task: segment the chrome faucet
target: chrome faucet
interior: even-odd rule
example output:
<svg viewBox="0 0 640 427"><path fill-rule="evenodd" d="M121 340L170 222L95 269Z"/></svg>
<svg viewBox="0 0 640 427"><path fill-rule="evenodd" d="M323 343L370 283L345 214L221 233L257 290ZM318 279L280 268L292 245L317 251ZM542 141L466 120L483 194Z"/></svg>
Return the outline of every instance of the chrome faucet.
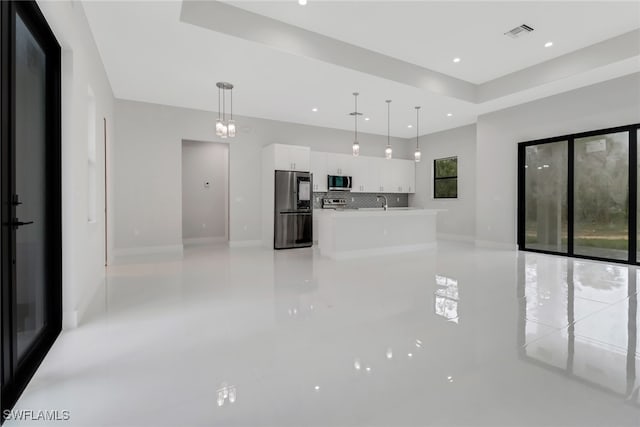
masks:
<svg viewBox="0 0 640 427"><path fill-rule="evenodd" d="M388 201L386 196L384 195L378 195L377 198L378 203L380 200L380 198L384 198L384 203L382 207L383 207L385 211L388 209Z"/></svg>

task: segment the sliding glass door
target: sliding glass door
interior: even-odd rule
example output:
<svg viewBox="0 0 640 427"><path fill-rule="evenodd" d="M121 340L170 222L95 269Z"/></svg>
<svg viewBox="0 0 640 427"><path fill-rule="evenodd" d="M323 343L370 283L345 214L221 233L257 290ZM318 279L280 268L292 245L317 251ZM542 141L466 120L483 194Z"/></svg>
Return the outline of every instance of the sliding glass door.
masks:
<svg viewBox="0 0 640 427"><path fill-rule="evenodd" d="M619 132L574 139L574 253L578 255L619 260L628 260L628 237L629 154L629 132Z"/></svg>
<svg viewBox="0 0 640 427"><path fill-rule="evenodd" d="M567 173L568 141L559 141L525 147L526 156L525 171L525 185L526 209L524 213L526 230L525 240L528 248L567 253L567 227L568 223L567 212Z"/></svg>
<svg viewBox="0 0 640 427"><path fill-rule="evenodd" d="M638 249L640 216L637 207L638 193L637 178L640 165L637 146L640 125L635 125L520 143L518 154L518 243L520 249L594 259L611 260L628 263L636 263L640 258Z"/></svg>

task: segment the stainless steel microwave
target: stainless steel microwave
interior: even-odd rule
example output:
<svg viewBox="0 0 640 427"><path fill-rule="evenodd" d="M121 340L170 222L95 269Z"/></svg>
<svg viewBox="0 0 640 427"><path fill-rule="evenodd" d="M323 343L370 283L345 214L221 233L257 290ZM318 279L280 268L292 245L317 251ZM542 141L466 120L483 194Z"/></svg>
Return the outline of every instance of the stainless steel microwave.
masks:
<svg viewBox="0 0 640 427"><path fill-rule="evenodd" d="M344 176L328 175L328 191L351 191L352 185L352 176Z"/></svg>

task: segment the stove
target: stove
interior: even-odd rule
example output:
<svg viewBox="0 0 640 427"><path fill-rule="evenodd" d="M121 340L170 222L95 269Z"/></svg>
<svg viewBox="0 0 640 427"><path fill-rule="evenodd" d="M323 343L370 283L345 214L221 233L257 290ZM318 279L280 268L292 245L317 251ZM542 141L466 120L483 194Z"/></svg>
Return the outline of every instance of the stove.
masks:
<svg viewBox="0 0 640 427"><path fill-rule="evenodd" d="M345 198L323 198L322 201L322 208L325 209L344 209L347 203Z"/></svg>

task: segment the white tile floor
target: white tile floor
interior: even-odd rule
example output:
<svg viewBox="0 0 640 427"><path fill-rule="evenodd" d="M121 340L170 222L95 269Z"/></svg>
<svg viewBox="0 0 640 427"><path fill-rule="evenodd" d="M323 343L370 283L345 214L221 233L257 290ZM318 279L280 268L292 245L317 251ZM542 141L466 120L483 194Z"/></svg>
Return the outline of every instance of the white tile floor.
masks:
<svg viewBox="0 0 640 427"><path fill-rule="evenodd" d="M636 269L624 266L505 251L492 251L444 242L434 251L340 262L323 259L312 249L274 252L261 249L195 248L187 251L183 260L143 261L110 268L103 312L78 329L62 334L15 408L70 410L71 421L54 425L101 426L359 426L475 425L490 426L549 425L598 426L640 426L640 348ZM7 421L6 426L28 425Z"/></svg>

